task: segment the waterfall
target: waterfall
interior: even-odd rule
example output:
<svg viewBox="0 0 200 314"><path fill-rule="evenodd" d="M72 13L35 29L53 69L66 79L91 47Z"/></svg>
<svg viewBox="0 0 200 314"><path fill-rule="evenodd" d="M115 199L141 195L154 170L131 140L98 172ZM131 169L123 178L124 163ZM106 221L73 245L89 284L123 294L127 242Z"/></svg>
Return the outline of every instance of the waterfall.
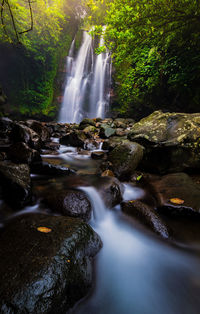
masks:
<svg viewBox="0 0 200 314"><path fill-rule="evenodd" d="M67 67L66 84L63 101L60 112L59 118L59 122L66 123L79 123L83 118L87 117L91 118L100 117L104 118L109 105L109 95L111 80L111 59L108 51L97 56L94 52L94 40L88 32L84 31L82 44L76 57L74 57L74 52L75 40L72 42L67 60ZM99 46L103 46L104 42L103 35L99 42Z"/></svg>

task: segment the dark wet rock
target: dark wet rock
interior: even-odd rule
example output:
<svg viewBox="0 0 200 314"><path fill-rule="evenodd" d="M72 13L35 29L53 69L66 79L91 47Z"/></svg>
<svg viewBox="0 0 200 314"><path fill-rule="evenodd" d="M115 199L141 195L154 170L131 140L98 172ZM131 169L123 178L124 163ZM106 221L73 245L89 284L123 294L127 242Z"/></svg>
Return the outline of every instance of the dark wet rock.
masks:
<svg viewBox="0 0 200 314"><path fill-rule="evenodd" d="M36 162L41 161L41 157L38 151L30 148L28 145L22 142L18 142L10 146L8 153L9 158L13 161L19 163L24 163L31 164L34 162Z"/></svg>
<svg viewBox="0 0 200 314"><path fill-rule="evenodd" d="M88 221L91 217L91 205L86 195L83 191L79 190L74 190L71 189L67 190L62 190L54 191L54 193L47 195L45 201L48 205L54 212L58 212L62 214L63 215L65 215L73 217L78 217L86 221Z"/></svg>
<svg viewBox="0 0 200 314"><path fill-rule="evenodd" d="M97 189L101 196L104 201L105 205L109 208L111 208L120 203L122 200L123 187L117 178L109 176L104 176L106 177L101 177L101 179L96 186Z"/></svg>
<svg viewBox="0 0 200 314"><path fill-rule="evenodd" d="M60 144L55 142L46 142L44 146L43 145L44 149L55 151L59 149L60 148Z"/></svg>
<svg viewBox="0 0 200 314"><path fill-rule="evenodd" d="M3 133L5 134L9 132L9 130L10 132L13 126L13 121L10 119L6 117L0 117L0 134Z"/></svg>
<svg viewBox="0 0 200 314"><path fill-rule="evenodd" d="M169 113L164 113L161 111L157 111L135 124L134 124L128 136L129 140L142 144L146 148L142 166L146 171L164 173L169 172L175 172L182 171L186 169L200 169L200 152L199 148L200 144L200 114Z"/></svg>
<svg viewBox="0 0 200 314"><path fill-rule="evenodd" d="M154 176L148 176L143 178L146 182L147 186L156 199L157 205L158 210L170 215L174 214L175 215L195 215L200 214L200 186L193 181L187 174L183 173L172 173L174 174L169 174L162 177ZM176 204L171 202L170 199L174 199L172 198L177 198L184 201L183 204Z"/></svg>
<svg viewBox="0 0 200 314"><path fill-rule="evenodd" d="M0 161L4 161L4 160L8 159L7 153L5 152L0 152Z"/></svg>
<svg viewBox="0 0 200 314"><path fill-rule="evenodd" d="M50 139L50 133L48 129L44 124L44 123L34 120L27 120L26 123L27 126L33 130L39 135L42 142L46 142L47 141Z"/></svg>
<svg viewBox="0 0 200 314"><path fill-rule="evenodd" d="M18 142L23 142L25 143L32 148L36 149L40 149L41 147L41 140L39 135L33 130L25 125L19 123L15 123L11 133L11 138L15 143Z"/></svg>
<svg viewBox="0 0 200 314"><path fill-rule="evenodd" d="M105 152L101 151L93 151L91 154L91 158L94 159L103 159L105 156Z"/></svg>
<svg viewBox="0 0 200 314"><path fill-rule="evenodd" d="M108 160L112 163L113 169L114 172L116 176L123 180L127 180L133 173L141 161L143 157L143 147L139 144L128 141L126 141L126 142L122 144L117 146L110 152L108 156Z"/></svg>
<svg viewBox="0 0 200 314"><path fill-rule="evenodd" d="M103 138L108 138L115 135L116 131L116 129L109 126L110 125L105 124L101 124L100 133L100 137Z"/></svg>
<svg viewBox="0 0 200 314"><path fill-rule="evenodd" d="M77 130L73 130L64 136L60 138L60 143L64 145L69 145L71 146L84 148L85 141L87 138L85 134L81 131Z"/></svg>
<svg viewBox="0 0 200 314"><path fill-rule="evenodd" d="M0 274L1 278L0 293L0 312L4 314L11 313L28 313L32 314L39 313L65 313L71 307L81 298L85 296L91 286L92 276L92 266L91 261L93 257L99 250L101 246L101 241L99 237L92 229L89 225L78 219L67 217L60 217L37 214L19 216L11 221L0 233ZM42 233L37 230L38 227L46 227L52 230L48 233Z"/></svg>
<svg viewBox="0 0 200 314"><path fill-rule="evenodd" d="M132 200L134 201L130 201L122 202L121 207L123 212L137 219L142 223L158 234L164 238L169 238L170 233L167 227L164 222L163 222L161 217L156 213L154 209L145 204L140 201L136 200Z"/></svg>
<svg viewBox="0 0 200 314"><path fill-rule="evenodd" d="M88 126L91 126L96 127L96 122L92 119L86 118L82 120L79 126L79 128L83 130L84 129Z"/></svg>
<svg viewBox="0 0 200 314"><path fill-rule="evenodd" d="M114 120L114 124L116 128L120 128L125 129L127 128L127 123L128 123L126 119L120 118L118 118Z"/></svg>
<svg viewBox="0 0 200 314"><path fill-rule="evenodd" d="M28 165L24 164L15 164L11 162L5 161L4 162L0 162L0 184L2 187L3 196L7 203L8 203L14 207L18 208L22 207L30 201L31 197L31 186L30 171Z"/></svg>
<svg viewBox="0 0 200 314"><path fill-rule="evenodd" d="M50 163L44 161L42 162L35 162L35 163L31 165L31 172L35 174L45 175L50 176L63 176L74 175L75 173L75 171L69 168L59 165L50 164Z"/></svg>

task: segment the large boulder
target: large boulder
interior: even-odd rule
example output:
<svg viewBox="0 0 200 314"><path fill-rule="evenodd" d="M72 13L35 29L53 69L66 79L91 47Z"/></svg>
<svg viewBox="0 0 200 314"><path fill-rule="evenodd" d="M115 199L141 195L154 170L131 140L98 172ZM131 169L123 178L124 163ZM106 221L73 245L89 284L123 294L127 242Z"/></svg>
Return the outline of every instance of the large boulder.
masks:
<svg viewBox="0 0 200 314"><path fill-rule="evenodd" d="M169 215L193 216L200 214L200 186L193 181L187 174L183 173L173 173L161 177L157 176L144 176L144 180L147 187L156 200L156 206L158 210L163 212Z"/></svg>
<svg viewBox="0 0 200 314"><path fill-rule="evenodd" d="M92 230L90 226L78 219L67 217L60 217L37 214L19 216L13 220L1 231L0 238L0 274L1 278L0 293L0 311L2 314L13 313L64 313L80 299L87 294L92 282L92 266L91 262L93 257L101 247L101 241L98 235ZM47 234L38 230L44 231L39 227L46 227Z"/></svg>
<svg viewBox="0 0 200 314"><path fill-rule="evenodd" d="M0 184L2 187L3 192L3 196L7 203L9 203L13 207L17 209L18 208L22 207L30 201L31 197L31 185L30 172L29 168L27 164L15 164L11 162L5 161L1 162L0 163Z"/></svg>
<svg viewBox="0 0 200 314"><path fill-rule="evenodd" d="M23 142L25 143L32 148L36 149L40 149L42 143L39 135L33 130L25 125L19 123L15 123L15 124L11 132L11 139L12 139L14 143L19 142Z"/></svg>
<svg viewBox="0 0 200 314"><path fill-rule="evenodd" d="M167 227L164 222L163 222L161 217L155 212L155 210L146 204L138 200L131 200L133 201L128 201L122 202L121 207L123 212L135 218L152 230L156 233L164 238L169 238L170 233Z"/></svg>
<svg viewBox="0 0 200 314"><path fill-rule="evenodd" d="M83 131L75 130L73 130L71 131L62 137L60 139L60 143L64 145L69 145L71 146L84 148L85 142L87 138Z"/></svg>
<svg viewBox="0 0 200 314"><path fill-rule="evenodd" d="M50 137L50 135L51 135L49 130L44 124L44 123L34 120L27 120L26 123L27 126L33 130L39 135L42 142L44 143L48 141L49 141Z"/></svg>
<svg viewBox="0 0 200 314"><path fill-rule="evenodd" d="M152 172L166 173L167 172L178 172L187 169L200 169L200 152L199 148L200 142L200 114L169 113L164 113L161 111L157 111L133 125L128 136L129 140L140 143L142 145L146 148L142 166L146 170Z"/></svg>
<svg viewBox="0 0 200 314"><path fill-rule="evenodd" d="M137 143L134 143L130 141L126 141L120 145L116 146L109 154L108 156L108 160L112 163L113 169L113 171L117 177L123 180L128 180L141 161L143 157L143 147Z"/></svg>
<svg viewBox="0 0 200 314"><path fill-rule="evenodd" d="M14 144L9 147L8 154L9 158L15 162L22 163L33 164L31 163L36 162L41 161L41 157L38 151L29 147L28 145L22 142L19 142Z"/></svg>
<svg viewBox="0 0 200 314"><path fill-rule="evenodd" d="M63 215L65 215L73 217L78 217L86 221L88 221L91 217L91 205L89 200L84 192L80 190L71 189L65 190L57 190L47 195L46 194L45 201L52 210L52 211L60 213Z"/></svg>

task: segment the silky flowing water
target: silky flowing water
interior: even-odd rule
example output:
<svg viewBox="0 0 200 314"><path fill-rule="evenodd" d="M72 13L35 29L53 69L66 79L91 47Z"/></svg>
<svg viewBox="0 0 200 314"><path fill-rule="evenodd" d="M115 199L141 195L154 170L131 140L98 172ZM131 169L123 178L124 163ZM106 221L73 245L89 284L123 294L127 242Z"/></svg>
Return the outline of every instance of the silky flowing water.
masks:
<svg viewBox="0 0 200 314"><path fill-rule="evenodd" d="M66 84L63 101L59 116L59 122L78 123L85 117L92 118L99 117L104 118L109 108L109 107L111 76L111 64L110 53L107 51L98 55L95 52L95 44L94 40L88 32L84 31L83 34L83 40L77 55L75 55L75 38L73 41L67 59L66 68L67 66ZM104 46L104 40L101 36L98 46L100 47Z"/></svg>
<svg viewBox="0 0 200 314"><path fill-rule="evenodd" d="M200 305L200 262L198 258L195 254L168 241L162 239L144 227L135 220L129 218L122 213L119 205L112 209L106 208L103 200L95 187L94 178L92 179L86 174L90 172L94 173L97 165L90 159L90 155L83 156L70 147L62 146L60 152L60 156L52 156L49 158L60 158L63 164L67 164L75 167L87 183L87 184L76 187L86 193L91 202L93 210L93 214L90 223L92 227L100 236L103 242L103 247L95 258L94 269L93 287L89 296L79 302L69 313L78 314L159 314L198 314ZM128 183L123 183L124 187L124 191L123 196L124 200L139 199L144 195L145 191ZM97 176L96 181L100 180Z"/></svg>

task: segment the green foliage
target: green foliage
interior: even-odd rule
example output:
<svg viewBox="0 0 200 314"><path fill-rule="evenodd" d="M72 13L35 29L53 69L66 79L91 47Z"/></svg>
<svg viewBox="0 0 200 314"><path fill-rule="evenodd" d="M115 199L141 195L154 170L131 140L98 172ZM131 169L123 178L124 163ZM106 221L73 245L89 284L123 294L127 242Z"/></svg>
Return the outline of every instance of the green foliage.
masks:
<svg viewBox="0 0 200 314"><path fill-rule="evenodd" d="M30 9L27 0L6 0L4 5L0 27L0 58L5 64L5 71L0 74L0 80L5 88L9 97L9 102L14 105L24 114L32 114L41 113L48 116L54 108L52 103L54 92L54 82L55 78L61 58L66 54L79 21L77 15L77 7L79 4L78 0L39 0L31 2L31 6L33 19L31 19ZM23 32L30 29L32 23L33 25L33 30L23 33ZM12 13L10 13L9 6L5 4L9 3ZM13 18L15 24L13 27ZM12 68L12 63L15 64Z"/></svg>
<svg viewBox="0 0 200 314"><path fill-rule="evenodd" d="M135 0L114 0L107 2L107 14L106 19L104 11L104 21L107 25L106 34L106 44L112 52L114 66L115 68L115 79L118 102L121 103L120 111L123 113L128 111L133 112L145 107L150 109L163 108L185 111L195 110L200 101L199 81L200 71L200 44L199 40L200 30L200 5L199 1L182 0L145 0L141 1ZM98 4L97 0L91 0L94 6ZM101 6L98 13L102 13ZM96 21L99 24L98 18Z"/></svg>

